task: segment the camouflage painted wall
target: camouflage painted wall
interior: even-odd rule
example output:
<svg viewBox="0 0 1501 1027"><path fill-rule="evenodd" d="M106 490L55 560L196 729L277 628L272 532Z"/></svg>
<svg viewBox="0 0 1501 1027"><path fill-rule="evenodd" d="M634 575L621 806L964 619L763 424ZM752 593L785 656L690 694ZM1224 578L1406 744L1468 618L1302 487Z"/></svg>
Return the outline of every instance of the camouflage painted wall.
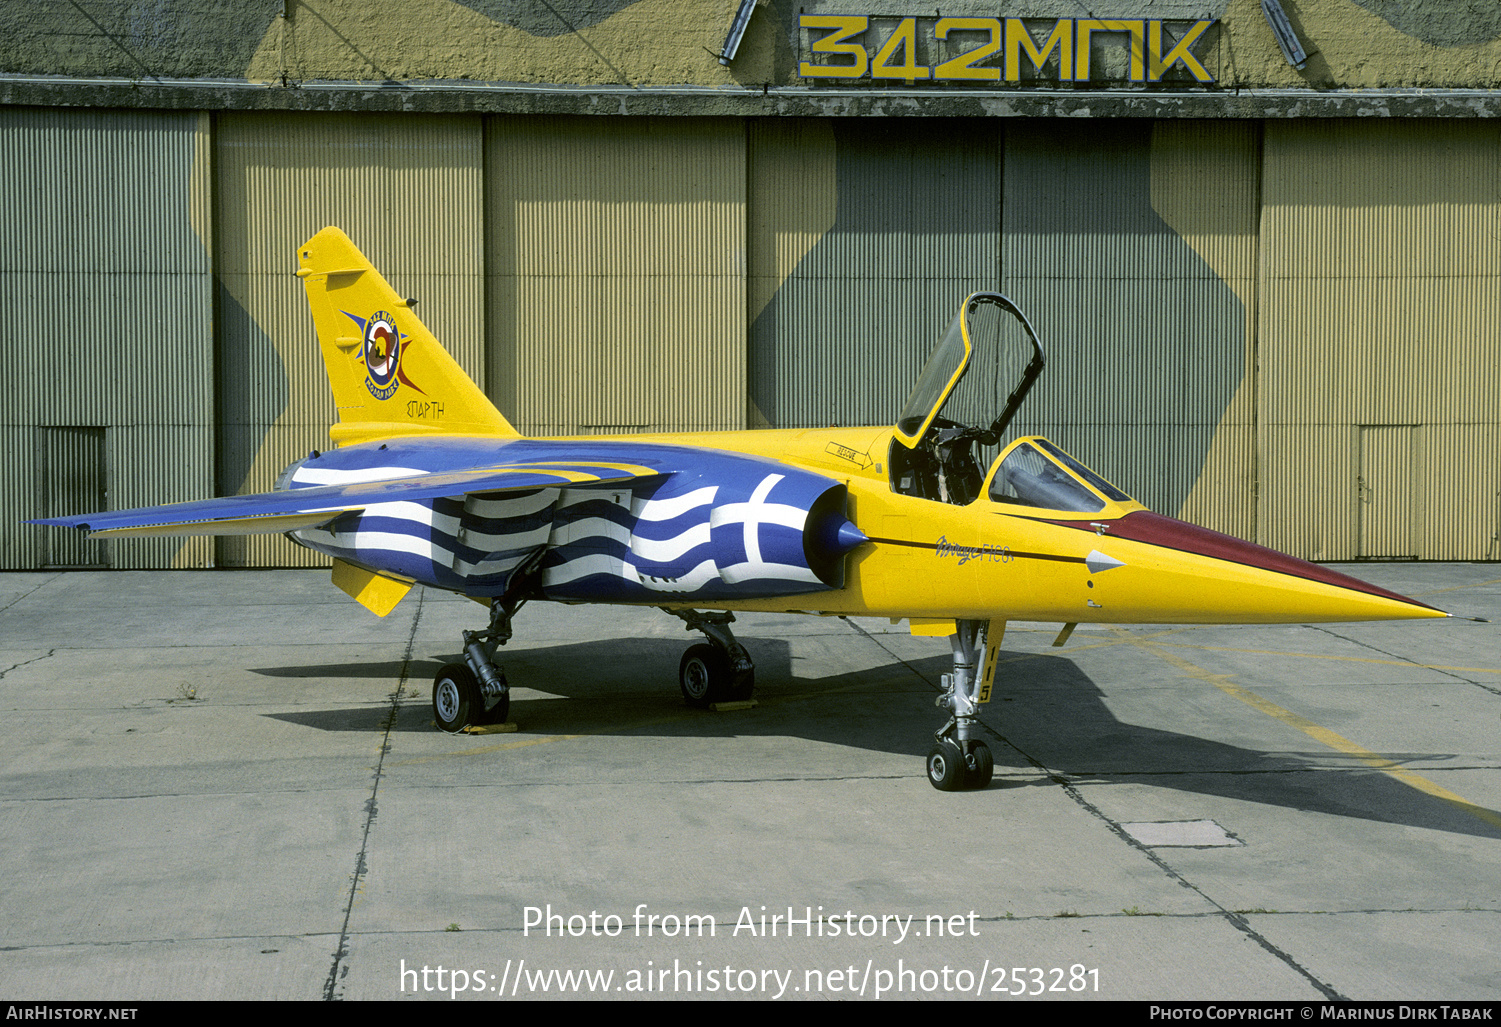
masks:
<svg viewBox="0 0 1501 1027"><path fill-rule="evenodd" d="M489 389L518 430L535 435L601 434L627 432L728 430L744 428L746 269L745 128L735 119L613 119L496 117L488 121L485 134Z"/></svg>
<svg viewBox="0 0 1501 1027"><path fill-rule="evenodd" d="M111 0L82 4L66 0L30 0L0 5L0 73L17 74L147 78L242 78L270 25L283 8L283 0Z"/></svg>
<svg viewBox="0 0 1501 1027"><path fill-rule="evenodd" d="M777 36L777 20L760 11L752 23L733 73L703 49L719 50L739 0L406 0L398 7L361 0L103 0L85 5L63 0L0 4L0 73L43 75L114 76L137 79L206 77L271 82L320 80L599 83L646 84L765 82L773 79L772 58L787 45Z"/></svg>
<svg viewBox="0 0 1501 1027"><path fill-rule="evenodd" d="M397 290L421 301L420 316L470 374L483 379L482 129L479 118L405 118L389 115L297 115L239 113L220 115L216 130L216 278L219 288L217 485L223 495L268 490L287 463L330 445L327 430L335 414L325 369L314 340L304 289L294 276L296 248L327 224L343 227ZM278 534L217 539L219 566L325 564L326 558L294 545Z"/></svg>
<svg viewBox="0 0 1501 1027"><path fill-rule="evenodd" d="M929 7L877 5L861 0L761 0L735 61L728 69L716 61L739 0L406 0L395 17L390 7L361 0L105 0L84 5L63 0L0 4L0 72L23 75L107 76L141 80L211 78L290 84L314 81L500 83L654 86L792 86L804 84L796 72L808 36L798 26L799 13L933 16ZM1184 25L1206 17L1218 22L1193 48L1220 89L1284 87L1365 89L1382 87L1491 88L1501 83L1501 5L1485 0L1285 0L1282 5L1311 58L1302 72L1286 64L1256 0L1121 0L1088 12L1071 0L1031 0L998 13L1038 20L1085 17L1166 19ZM1107 77L1120 77L1126 43L1120 34L1103 33L1092 48ZM996 4L987 0L956 0L941 7L945 17L996 17ZM872 28L862 40L871 48L879 45L882 29Z"/></svg>
<svg viewBox="0 0 1501 1027"><path fill-rule="evenodd" d="M74 562L55 530L20 525L21 519L79 512L42 507L60 478L101 480L108 502L117 508L193 499L212 491L214 422L213 278L208 240L211 163L207 116L137 112L0 109L0 194L6 215L0 223L0 300L7 314L0 341L7 381L0 400L0 567L30 567ZM206 539L133 539L98 548L92 556L120 568L210 565L213 548ZM80 432L94 435L102 445L49 454L49 444ZM69 466L71 461L103 458L104 467Z"/></svg>
<svg viewBox="0 0 1501 1027"><path fill-rule="evenodd" d="M1229 476L1212 501L1201 495L1193 513L1202 523L1245 536L1252 535L1248 466L1233 455L1248 444L1230 409L1249 368L1248 281L1254 272L1256 125L1193 121L1170 125L1128 121L1103 123L1086 132L1058 123L1025 122L1007 131L1002 229L1002 288L1028 312L1049 354L1049 368L1018 416L1017 431L1045 434L1155 510L1176 514L1182 511L1203 472ZM1208 460L1217 440L1221 443L1213 466ZM1219 172L1207 186L1206 171Z"/></svg>
<svg viewBox="0 0 1501 1027"><path fill-rule="evenodd" d="M1369 557L1440 559L1501 559L1501 159L1501 127L1489 121L1356 123L1312 121L1268 124L1265 138L1260 270L1259 388L1256 403L1261 537L1270 545L1323 561Z"/></svg>
<svg viewBox="0 0 1501 1027"><path fill-rule="evenodd" d="M969 121L886 119L843 122L771 120L753 123L751 134L751 423L784 427L891 422L925 357L968 291L1002 288L1030 314L1049 353L1049 371L1020 414L1016 430L1046 433L1153 506L1248 537L1254 535L1254 468L1250 410L1257 210L1258 125L1232 122L1106 123L1084 131L1068 123Z"/></svg>
<svg viewBox="0 0 1501 1027"><path fill-rule="evenodd" d="M10 221L0 282L13 324L0 338L3 361L38 387L7 394L0 421L13 452L0 554L6 566L35 567L40 551L19 518L34 515L36 430L105 428L113 506L267 488L283 464L325 444L332 411L291 260L293 247L326 223L345 226L398 288L422 299L421 316L526 431L553 432L887 423L964 293L1001 286L1032 316L1051 364L1016 428L1048 434L1154 508L1309 557L1501 558L1501 388L1501 126L1489 121L1109 121L958 119L617 119L254 113L207 115L7 110L0 121ZM277 539L118 550L127 564L277 565L305 559ZM82 366L117 369L78 388Z"/></svg>
<svg viewBox="0 0 1501 1027"><path fill-rule="evenodd" d="M750 331L750 424L784 427L892 423L932 344L951 321L964 294L994 288L999 258L996 228L1000 220L1000 133L995 122L895 119L807 122L780 119L755 122L751 130L752 219L750 274L760 283ZM779 242L784 235L798 239L790 250Z"/></svg>

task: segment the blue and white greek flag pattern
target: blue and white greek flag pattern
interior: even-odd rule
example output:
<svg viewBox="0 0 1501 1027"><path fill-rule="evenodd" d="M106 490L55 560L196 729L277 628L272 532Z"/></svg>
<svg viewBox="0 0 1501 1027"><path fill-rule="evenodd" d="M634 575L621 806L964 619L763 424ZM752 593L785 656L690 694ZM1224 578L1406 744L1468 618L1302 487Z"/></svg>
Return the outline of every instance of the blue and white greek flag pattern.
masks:
<svg viewBox="0 0 1501 1027"><path fill-rule="evenodd" d="M643 484L609 487L543 488L528 492L480 493L446 499L371 503L358 513L345 514L326 529L303 529L298 536L325 553L379 566L415 580L478 595L502 593L512 570L541 546L547 547L540 586L550 598L637 600L674 594L701 598L794 594L824 587L806 563L802 538L809 508L828 483L819 477L791 472L732 477L728 483L704 484L701 476L676 476ZM413 468L392 466L354 469L299 468L292 480L294 487L388 480L427 473Z"/></svg>
<svg viewBox="0 0 1501 1027"><path fill-rule="evenodd" d="M343 516L326 531L306 530L299 535L331 555L360 560L362 554L381 553L381 565L412 578L446 587L478 587L490 592L503 585L510 572L536 548L547 543L559 490L546 488L530 492L470 496L426 501L399 501L369 504L361 513ZM298 469L292 481L296 487L390 480L428 473L417 469L396 467L355 469L305 468Z"/></svg>
<svg viewBox="0 0 1501 1027"><path fill-rule="evenodd" d="M608 594L689 594L705 597L754 593L779 594L805 591L822 585L804 561L802 532L809 512L804 506L769 501L770 494L787 476L767 473L743 501L715 504L730 486L700 486L675 495L631 498L629 511L593 490L563 490L542 585L548 595L602 598Z"/></svg>

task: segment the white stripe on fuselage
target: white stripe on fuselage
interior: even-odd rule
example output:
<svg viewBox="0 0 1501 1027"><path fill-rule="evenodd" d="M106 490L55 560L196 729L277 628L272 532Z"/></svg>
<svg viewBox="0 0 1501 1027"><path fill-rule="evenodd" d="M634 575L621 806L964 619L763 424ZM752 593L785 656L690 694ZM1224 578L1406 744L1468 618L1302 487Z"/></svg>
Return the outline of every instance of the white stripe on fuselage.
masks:
<svg viewBox="0 0 1501 1027"><path fill-rule="evenodd" d="M641 520L652 521L659 521L672 519L698 507L712 504L717 493L719 486L707 486L679 496L666 499L633 499L631 507L632 514Z"/></svg>
<svg viewBox="0 0 1501 1027"><path fill-rule="evenodd" d="M619 578L656 592L693 592L719 576L713 560L705 560L678 578L659 577L643 573L633 565L609 554L588 554L543 572L543 588L556 587L588 576L601 574Z"/></svg>
<svg viewBox="0 0 1501 1027"><path fill-rule="evenodd" d="M309 485L349 484L390 480L427 475L432 472L421 469L398 467L383 467L358 469L312 468L304 466L298 469L293 475L291 480L295 483Z"/></svg>

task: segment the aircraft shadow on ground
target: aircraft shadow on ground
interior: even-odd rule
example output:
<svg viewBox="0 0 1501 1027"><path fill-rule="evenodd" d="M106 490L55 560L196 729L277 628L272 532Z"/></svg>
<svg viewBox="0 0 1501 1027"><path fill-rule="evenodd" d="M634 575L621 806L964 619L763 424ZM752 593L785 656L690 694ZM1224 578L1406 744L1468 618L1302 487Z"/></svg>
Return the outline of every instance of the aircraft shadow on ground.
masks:
<svg viewBox="0 0 1501 1027"><path fill-rule="evenodd" d="M983 716L998 775L1021 770L1023 781L998 779L991 789L1055 785L1054 777L1082 784L1142 784L1298 810L1501 839L1501 829L1335 750L1262 751L1168 730L1123 722L1111 711L1099 686L1066 656L1002 653L1005 663ZM892 663L818 678L806 677L785 640L746 638L757 667L756 709L721 713L686 708L676 684L680 639L609 639L500 653L513 693L510 719L520 725L520 735L632 735L692 738L786 736L920 759L945 716L934 705L939 677L951 667L947 655ZM397 732L434 732L429 699L431 678L452 655L434 654L431 659L263 668L256 673L282 678L372 678L386 686L385 705L267 714L276 719L326 731L382 731L390 720L390 695L405 668L408 693L390 727ZM1396 764L1453 760L1454 753L1381 753Z"/></svg>

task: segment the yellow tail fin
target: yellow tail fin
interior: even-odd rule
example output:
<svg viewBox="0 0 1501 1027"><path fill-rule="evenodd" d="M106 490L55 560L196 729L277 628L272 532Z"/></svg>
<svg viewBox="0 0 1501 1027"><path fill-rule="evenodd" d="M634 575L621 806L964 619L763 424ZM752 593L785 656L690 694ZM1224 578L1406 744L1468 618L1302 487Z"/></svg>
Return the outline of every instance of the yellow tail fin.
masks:
<svg viewBox="0 0 1501 1027"><path fill-rule="evenodd" d="M400 297L340 229L328 226L300 247L298 276L303 280L338 412L338 423L329 429L336 444L412 434L472 434L518 436L516 431L417 318L407 300Z"/></svg>

